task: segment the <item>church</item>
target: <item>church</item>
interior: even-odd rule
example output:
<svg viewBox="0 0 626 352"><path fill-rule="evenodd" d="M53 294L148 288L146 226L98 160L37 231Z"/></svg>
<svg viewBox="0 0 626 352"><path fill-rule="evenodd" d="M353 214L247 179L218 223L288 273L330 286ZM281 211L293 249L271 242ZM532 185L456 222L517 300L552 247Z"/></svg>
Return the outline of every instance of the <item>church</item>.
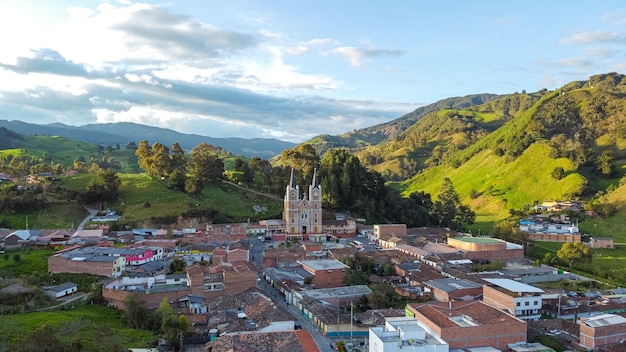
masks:
<svg viewBox="0 0 626 352"><path fill-rule="evenodd" d="M284 206L283 219L285 222L285 231L287 236L296 236L300 237L304 234L319 234L323 232L322 223L322 190L317 175L317 169L314 170L312 181L308 188L308 199L306 192L301 195L299 187L296 183L295 172L292 167L290 181L286 188L284 200Z"/></svg>

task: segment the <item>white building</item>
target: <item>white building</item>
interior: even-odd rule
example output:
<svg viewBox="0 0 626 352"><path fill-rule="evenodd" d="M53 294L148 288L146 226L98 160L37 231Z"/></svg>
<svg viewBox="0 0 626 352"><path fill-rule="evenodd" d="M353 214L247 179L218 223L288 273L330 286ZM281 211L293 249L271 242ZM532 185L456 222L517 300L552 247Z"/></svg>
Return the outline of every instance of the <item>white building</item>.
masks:
<svg viewBox="0 0 626 352"><path fill-rule="evenodd" d="M439 337L425 327L421 325L417 319L408 317L399 317L395 318L386 318L384 326L369 328L369 352L400 352L404 351L427 352L449 352L449 345Z"/></svg>

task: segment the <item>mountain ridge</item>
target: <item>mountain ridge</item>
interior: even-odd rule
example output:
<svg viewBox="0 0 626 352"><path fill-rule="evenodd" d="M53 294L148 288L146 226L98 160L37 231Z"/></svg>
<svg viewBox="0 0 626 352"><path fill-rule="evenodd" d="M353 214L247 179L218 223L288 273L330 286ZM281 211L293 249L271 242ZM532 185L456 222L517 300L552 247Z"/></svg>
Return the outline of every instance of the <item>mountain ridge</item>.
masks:
<svg viewBox="0 0 626 352"><path fill-rule="evenodd" d="M56 135L77 141L105 145L112 145L119 144L123 146L132 141L138 144L142 140L146 139L151 143L158 142L170 147L174 142L178 142L184 149L189 150L203 142L220 147L236 155L238 154L247 157L259 157L263 159L268 159L297 144L274 139L257 138L247 139L234 137L226 138L217 138L192 134L182 133L169 129L127 122L98 124L89 124L81 126L71 126L60 123L42 124L36 124L15 120L0 120L0 126L23 135Z"/></svg>

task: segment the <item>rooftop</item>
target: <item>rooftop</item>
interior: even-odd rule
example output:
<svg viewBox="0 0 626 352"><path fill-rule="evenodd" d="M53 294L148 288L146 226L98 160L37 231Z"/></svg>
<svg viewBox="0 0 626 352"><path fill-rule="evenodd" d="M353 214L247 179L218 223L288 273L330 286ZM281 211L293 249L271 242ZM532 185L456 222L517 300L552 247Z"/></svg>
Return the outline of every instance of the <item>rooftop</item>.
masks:
<svg viewBox="0 0 626 352"><path fill-rule="evenodd" d="M315 270L323 270L342 269L346 269L350 267L337 260L333 259L320 259L318 260L304 260L298 261L301 265L309 267Z"/></svg>
<svg viewBox="0 0 626 352"><path fill-rule="evenodd" d="M466 280L461 279L461 280L454 279L450 278L445 278L443 279L438 279L427 281L426 284L430 286L438 289L445 292L452 292L457 290L464 289L481 288L482 285Z"/></svg>
<svg viewBox="0 0 626 352"><path fill-rule="evenodd" d="M584 324L590 327L599 327L613 325L622 324L626 323L626 318L622 316L613 314L603 314L595 316L583 320Z"/></svg>
<svg viewBox="0 0 626 352"><path fill-rule="evenodd" d="M484 244L493 243L502 243L503 241L499 239L487 237L454 237L455 240L472 243Z"/></svg>
<svg viewBox="0 0 626 352"><path fill-rule="evenodd" d="M315 299L322 300L326 298L335 298L357 296L367 295L372 293L372 290L366 285L356 285L354 286L348 286L340 287L309 290L302 291L302 294Z"/></svg>
<svg viewBox="0 0 626 352"><path fill-rule="evenodd" d="M516 292L521 293L521 292L528 293L543 293L543 290L527 284L513 280L509 279L496 279L493 278L489 279L483 279L492 284L512 292Z"/></svg>

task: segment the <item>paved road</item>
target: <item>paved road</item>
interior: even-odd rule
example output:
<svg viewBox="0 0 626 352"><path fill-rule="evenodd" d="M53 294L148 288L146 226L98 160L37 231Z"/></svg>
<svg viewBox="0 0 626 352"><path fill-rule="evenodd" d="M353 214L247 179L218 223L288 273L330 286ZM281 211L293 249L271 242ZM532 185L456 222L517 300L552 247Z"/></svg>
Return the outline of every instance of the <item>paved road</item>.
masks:
<svg viewBox="0 0 626 352"><path fill-rule="evenodd" d="M259 280L258 285L259 289L264 292L272 299L274 303L280 306L290 313L300 324L303 330L306 330L310 332L317 345L321 352L330 352L334 351L329 340L324 336L322 331L309 319L302 315L298 308L285 302L281 294L264 280Z"/></svg>
<svg viewBox="0 0 626 352"><path fill-rule="evenodd" d="M89 215L78 225L77 230L83 230L85 226L91 219L94 216L98 213L98 210L96 209L89 208L85 208L89 213Z"/></svg>
<svg viewBox="0 0 626 352"><path fill-rule="evenodd" d="M35 310L33 311L51 311L56 310L64 306L68 306L71 303L85 298L89 295L86 293L80 293L69 297L59 300L60 303L54 306L47 307Z"/></svg>

